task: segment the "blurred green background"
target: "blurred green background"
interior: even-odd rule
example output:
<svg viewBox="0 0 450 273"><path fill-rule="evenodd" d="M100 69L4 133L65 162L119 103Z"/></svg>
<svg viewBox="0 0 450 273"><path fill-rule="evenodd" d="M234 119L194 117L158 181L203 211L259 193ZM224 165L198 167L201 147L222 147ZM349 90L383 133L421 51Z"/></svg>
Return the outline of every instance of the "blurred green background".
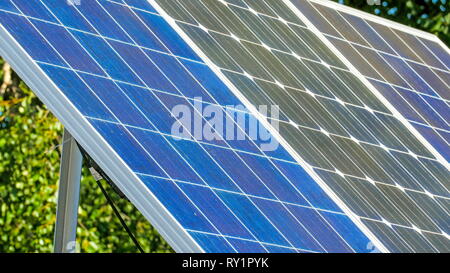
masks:
<svg viewBox="0 0 450 273"><path fill-rule="evenodd" d="M60 144L63 128L58 121L1 58L0 58L0 252L51 252L56 211L56 196L59 171ZM137 252L136 248L122 227L93 179L85 167L83 172L78 223L77 241L80 252ZM398 1L381 1L379 5L369 5L363 0L339 0L338 2L412 26L434 33L450 45L449 27L450 23L449 2L445 0ZM109 191L118 205L125 219L146 252L172 252L170 247L135 208L129 203L121 199L113 192Z"/></svg>

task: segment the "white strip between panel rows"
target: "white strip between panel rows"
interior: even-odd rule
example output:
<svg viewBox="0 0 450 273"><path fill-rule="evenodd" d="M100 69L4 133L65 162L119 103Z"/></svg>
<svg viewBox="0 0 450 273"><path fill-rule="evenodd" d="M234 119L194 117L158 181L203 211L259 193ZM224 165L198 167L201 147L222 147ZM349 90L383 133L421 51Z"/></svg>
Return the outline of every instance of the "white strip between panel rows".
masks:
<svg viewBox="0 0 450 273"><path fill-rule="evenodd" d="M410 131L436 158L440 163L450 171L450 164L410 123L379 91L364 77L342 53L321 33L314 24L307 19L302 13L291 1L296 1L294 0L283 0L304 22L310 30L314 32L319 39L345 64L356 77L360 79L377 98L384 104L405 127L410 130ZM331 1L321 1L321 3L325 2L327 3Z"/></svg>
<svg viewBox="0 0 450 273"><path fill-rule="evenodd" d="M14 69L18 74L30 87L33 91L52 112L66 127L80 144L99 165L115 182L121 190L156 228L169 244L178 252L203 252L203 250L191 236L162 204L103 138L48 76L4 27L0 24L0 36L3 42L0 48L0 54Z"/></svg>
<svg viewBox="0 0 450 273"><path fill-rule="evenodd" d="M252 103L250 103L247 99L239 90L221 71L209 58L177 24L175 20L166 13L164 9L160 7L158 3L154 0L147 0L172 27L205 62L226 85L232 92L266 128L288 152L305 170L331 198L372 242L381 252L389 252L387 249L378 239L361 221L328 186L315 172L310 165L305 162L295 151L289 144L270 124L267 120L266 117L261 114Z"/></svg>

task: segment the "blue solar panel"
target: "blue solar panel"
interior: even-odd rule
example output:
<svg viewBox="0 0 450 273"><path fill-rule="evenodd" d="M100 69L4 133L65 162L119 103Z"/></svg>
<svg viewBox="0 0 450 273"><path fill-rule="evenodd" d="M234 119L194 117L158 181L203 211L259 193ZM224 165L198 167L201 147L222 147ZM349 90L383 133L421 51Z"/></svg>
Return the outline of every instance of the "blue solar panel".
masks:
<svg viewBox="0 0 450 273"><path fill-rule="evenodd" d="M267 154L260 149L261 139L253 141L248 137L242 141L181 139L171 134L171 125L176 122L170 111L175 105L186 105L192 109L198 97L202 98L201 105L235 105L241 103L223 83L148 3L143 1L81 1L80 5L69 5L64 1L27 1L11 0L0 3L0 21L3 35L13 37L7 41L23 56L25 65L45 73L44 84L50 86L51 95L25 73L22 65L2 47L2 55L10 61L44 101L54 98L58 102L76 110L77 116L69 116L69 110L58 111L56 105L47 104L77 138L112 178L119 175L103 164L92 143L94 138L112 151L111 157L121 163L124 170L136 184L129 184L125 181L115 181L146 216L165 213L175 220L171 227L159 222L154 223L178 251L235 252L338 252L367 251L369 240L329 197L308 173L281 147ZM165 209L146 206L139 200L153 198ZM181 228L182 232L179 239L170 238L166 229ZM131 194L133 186L141 189L138 197ZM91 139L80 133L80 129L89 131ZM205 125L206 120L197 114Z"/></svg>

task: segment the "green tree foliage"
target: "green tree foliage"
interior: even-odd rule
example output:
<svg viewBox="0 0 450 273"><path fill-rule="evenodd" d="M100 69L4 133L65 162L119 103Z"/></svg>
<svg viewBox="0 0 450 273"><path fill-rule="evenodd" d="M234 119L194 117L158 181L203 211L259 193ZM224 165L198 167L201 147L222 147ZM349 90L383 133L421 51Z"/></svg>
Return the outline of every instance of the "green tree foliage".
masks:
<svg viewBox="0 0 450 273"><path fill-rule="evenodd" d="M0 68L4 67L0 73L0 252L51 252L56 211L56 196L59 173L60 144L63 128L58 121L19 78L5 66L0 58ZM82 180L77 237L78 247L81 252L138 252L116 217L96 184L85 167ZM110 192L120 209L125 220L137 237L146 252L171 252L170 248L137 210L128 202L119 198L114 192Z"/></svg>
<svg viewBox="0 0 450 273"><path fill-rule="evenodd" d="M334 0L337 2L374 14L378 15L397 22L435 34L449 46L450 46L450 0L390 0L386 1L380 0L378 5L375 0ZM373 3L372 5L367 3Z"/></svg>

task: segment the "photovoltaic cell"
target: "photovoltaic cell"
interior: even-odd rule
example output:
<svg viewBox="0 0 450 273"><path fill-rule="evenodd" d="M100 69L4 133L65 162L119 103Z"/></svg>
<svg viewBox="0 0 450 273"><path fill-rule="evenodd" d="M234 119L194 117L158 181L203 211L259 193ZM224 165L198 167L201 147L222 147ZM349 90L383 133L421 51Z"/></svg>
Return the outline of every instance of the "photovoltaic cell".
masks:
<svg viewBox="0 0 450 273"><path fill-rule="evenodd" d="M69 106L58 116L65 121L72 106L77 112L76 121L65 124L69 129L90 128L91 136L78 140L97 156L91 138L96 136L120 163L121 169L136 184L121 184L126 194L138 187L139 193L127 195L147 217L162 214L175 221L171 224L159 221L153 223L162 232L178 229L176 240L165 234L179 251L232 252L376 252L374 243L394 252L424 251L428 252L449 251L448 226L449 172L339 58L296 13L285 1L209 0L166 0L162 1L112 0L82 1L80 5L51 0L8 0L0 3L0 33L23 54L21 62L16 61L4 45L0 50L19 72L30 66L45 77L47 86L54 86L51 93L38 90L43 100L55 97L59 103L47 105L52 109L65 102ZM448 86L445 49L421 38L417 55L412 48L400 49L404 42L394 30L352 17L353 22L343 13L301 1L301 10L343 53L367 51L377 64L363 72L372 75L369 80L379 85L384 96L403 99L396 109L402 113L408 113L412 123L434 145L448 151L445 140L448 105L439 87ZM242 104L235 90L252 105L280 105L280 115L276 120L280 125L279 133L287 143L273 151L263 151L264 140L250 138L250 128L238 128L245 140L204 139L191 132L182 137L173 133L172 126L180 122L171 111L178 106L184 105L194 116L180 126L188 129L196 119L208 130L217 133L210 120L202 116L202 109L212 105L218 107L225 118L238 122L227 110L228 106ZM357 26L390 35L388 40L382 34L368 38L351 34ZM391 78L394 83L385 78L383 67L404 71ZM245 106L241 111L252 121L258 118ZM321 13L345 27L345 32L323 18ZM36 85L30 74L21 75L32 87ZM148 206L143 200L154 200L162 207ZM364 53L353 60L368 62ZM428 55L436 57L428 61L422 61ZM431 74L437 76L429 83Z"/></svg>

